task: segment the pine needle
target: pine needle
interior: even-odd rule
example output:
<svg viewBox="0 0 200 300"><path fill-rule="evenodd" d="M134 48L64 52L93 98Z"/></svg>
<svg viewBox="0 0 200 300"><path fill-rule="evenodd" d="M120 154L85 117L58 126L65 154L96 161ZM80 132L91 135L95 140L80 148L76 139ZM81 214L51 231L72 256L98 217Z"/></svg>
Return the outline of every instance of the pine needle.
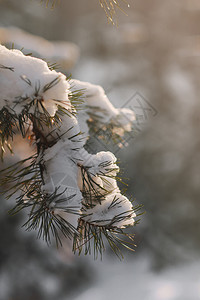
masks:
<svg viewBox="0 0 200 300"><path fill-rule="evenodd" d="M107 18L108 22L114 25L118 26L118 21L116 17L117 16L116 9L118 9L122 11L126 16L127 14L123 8L122 9L121 4L124 3L128 8L130 7L129 3L125 0L99 0L100 6L103 8ZM60 4L60 0L42 0L39 2L47 4L46 5L46 7L49 7L49 5L51 9L54 9L56 5L56 4Z"/></svg>
<svg viewBox="0 0 200 300"><path fill-rule="evenodd" d="M102 8L104 9L108 22L109 23L113 24L118 26L118 24L116 16L116 9L120 9L126 16L127 14L121 7L120 2L121 2L125 3L129 8L130 6L126 0L99 0L99 2Z"/></svg>

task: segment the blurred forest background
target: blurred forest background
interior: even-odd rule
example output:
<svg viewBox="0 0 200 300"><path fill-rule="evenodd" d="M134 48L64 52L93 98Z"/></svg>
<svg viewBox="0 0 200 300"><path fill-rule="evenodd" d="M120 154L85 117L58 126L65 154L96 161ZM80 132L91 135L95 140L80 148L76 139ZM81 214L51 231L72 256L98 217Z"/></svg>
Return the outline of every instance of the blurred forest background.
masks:
<svg viewBox="0 0 200 300"><path fill-rule="evenodd" d="M48 247L41 241L36 240L35 233L27 233L21 226L24 220L24 214L12 217L6 213L11 204L1 198L0 224L0 300L58 300L73 299L80 300L121 299L121 295L128 298L142 300L200 300L200 220L199 216L200 176L200 102L199 97L200 75L200 0L170 0L166 1L154 0L129 0L130 8L123 7L128 12L128 17L118 11L119 28L107 24L105 15L97 0L64 0L52 10L42 5L36 0L0 0L0 41L11 47L13 41L15 46L22 47L22 39L17 43L17 34L6 41L5 33L12 25L35 35L39 35L50 41L69 41L73 43L71 57L66 65L55 54L52 63L58 62L61 71L74 78L102 85L114 105L120 107L126 105L127 101L137 92L152 107L158 112L156 116L148 119L143 129L136 136L129 138L129 146L116 153L125 177L129 178L128 195L134 195L137 204L143 204L146 214L142 216L140 225L134 228L137 247L135 253L125 251L125 260L119 263L109 250L104 256L103 261L93 261L93 257L78 257L69 252L67 245L58 250L53 247ZM38 52L28 47L29 43L24 40L24 51ZM65 48L61 42L56 49ZM22 151L19 141L18 152ZM49 61L47 46L47 57Z"/></svg>

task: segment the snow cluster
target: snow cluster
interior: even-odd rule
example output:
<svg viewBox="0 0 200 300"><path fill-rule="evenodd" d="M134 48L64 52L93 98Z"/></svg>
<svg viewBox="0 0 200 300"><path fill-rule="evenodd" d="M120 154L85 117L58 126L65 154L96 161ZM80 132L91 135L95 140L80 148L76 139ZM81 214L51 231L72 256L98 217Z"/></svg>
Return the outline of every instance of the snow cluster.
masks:
<svg viewBox="0 0 200 300"><path fill-rule="evenodd" d="M133 210L133 208L131 202L123 195L119 193L112 193L105 197L106 198L102 202L97 204L94 208L89 209L85 211L86 215L87 216L83 216L83 219L88 222L92 224L96 224L100 226L111 226L121 228L123 228L129 225L134 225L134 219L132 218L136 217L136 215Z"/></svg>
<svg viewBox="0 0 200 300"><path fill-rule="evenodd" d="M133 111L129 109L125 108L115 108L109 100L105 93L104 89L101 86L92 84L87 82L83 82L74 79L72 82L72 89L79 90L83 92L83 98L82 109L78 111L78 119L80 126L81 124L82 131L88 133L88 127L87 122L91 117L97 123L103 124L107 124L112 123L116 129L120 134L120 129L122 129L122 136L125 131L132 131L132 125L135 120L135 115Z"/></svg>
<svg viewBox="0 0 200 300"><path fill-rule="evenodd" d="M68 98L69 90L70 86L66 79L65 75L49 69L47 63L39 59L24 55L20 50L9 50L0 44L0 89L1 97L0 110L6 105L15 110L15 112L20 114L25 105L29 104L34 100L41 100L45 108L51 116L54 116L57 110L58 104L67 108L68 109L72 107Z"/></svg>
<svg viewBox="0 0 200 300"><path fill-rule="evenodd" d="M66 201L66 207L71 207L81 214L81 217L84 221L101 226L110 226L122 228L128 225L133 225L135 215L132 204L126 197L121 194L115 178L120 169L116 164L116 157L110 152L100 152L96 154L89 154L83 147L78 149L78 147L75 152L73 149L74 144L66 136L66 140L63 139L58 142L52 147L44 151L44 156L43 158L45 162L46 174L44 178L47 183L43 188L48 192L51 193L57 188L62 193L61 197L63 198L73 197ZM86 206L82 207L81 202L86 203L85 196L88 193L92 199L92 207L86 208ZM96 198L97 193L101 198L100 203Z"/></svg>
<svg viewBox="0 0 200 300"><path fill-rule="evenodd" d="M96 154L91 154L86 151L84 147L87 140L86 136L82 135L80 129L85 128L89 114L85 117L84 110L88 112L95 108L99 108L97 115L102 118L102 122L106 124L112 119L126 130L130 130L130 120L134 120L134 113L128 110L129 118L125 118L124 110L117 109L111 104L102 88L91 84L73 80L73 88L80 89L84 89L85 101L83 104L83 111L79 111L77 119L74 115L69 114L65 114L61 116L62 123L60 125L54 124L49 128L43 128L42 132L46 137L49 142L54 140L53 145L49 146L39 154L40 162L44 167L42 192L50 195L57 191L60 201L51 205L55 213L63 216L77 227L78 217L85 221L101 226L109 226L122 228L128 225L133 225L135 215L132 204L126 197L121 194L116 181L116 176L119 171L119 168L116 163L116 157L110 152L100 152ZM24 56L19 50L8 50L4 46L0 46L0 85L1 99L0 110L5 104L16 111L16 113L20 113L25 103L34 99L38 99L42 100L44 106L51 116L55 115L59 104L68 109L72 107L68 97L70 86L63 74L50 70L44 61L28 56ZM70 212L76 215L72 221L70 216ZM50 88L44 88L53 82ZM90 199L88 204L88 194Z"/></svg>

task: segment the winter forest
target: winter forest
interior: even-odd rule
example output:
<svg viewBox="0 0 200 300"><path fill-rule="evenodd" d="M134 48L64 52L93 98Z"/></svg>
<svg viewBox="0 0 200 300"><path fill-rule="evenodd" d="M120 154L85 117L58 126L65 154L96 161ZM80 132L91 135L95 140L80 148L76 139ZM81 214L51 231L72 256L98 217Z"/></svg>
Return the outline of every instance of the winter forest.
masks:
<svg viewBox="0 0 200 300"><path fill-rule="evenodd" d="M0 196L1 200L0 221L0 300L107 300L111 299L164 300L200 300L200 244L199 240L200 224L198 213L200 190L199 153L200 147L199 122L200 21L200 4L198 0L161 1L157 0L58 0L0 0L0 157Z"/></svg>

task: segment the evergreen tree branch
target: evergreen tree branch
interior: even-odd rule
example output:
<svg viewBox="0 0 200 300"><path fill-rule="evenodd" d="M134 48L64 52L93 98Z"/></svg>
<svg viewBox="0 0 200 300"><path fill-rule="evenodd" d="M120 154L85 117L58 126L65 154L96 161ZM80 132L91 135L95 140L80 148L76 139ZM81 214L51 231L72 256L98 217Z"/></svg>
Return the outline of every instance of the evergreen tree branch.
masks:
<svg viewBox="0 0 200 300"><path fill-rule="evenodd" d="M45 62L29 57L29 62L26 67L27 57L8 50L0 45L3 57L15 62L13 68L3 66L1 75L18 83L15 95L15 89L8 93L3 85L2 90L2 99L0 114L0 141L4 148L17 132L25 139L29 139L34 147L35 151L33 155L8 168L1 171L2 178L1 185L7 193L7 198L16 196L16 206L9 212L14 214L24 209L28 210L28 219L24 225L29 230L38 230L38 237L43 238L49 245L53 237L57 245L61 245L63 237L74 239L74 251L78 250L80 254L84 247L86 255L93 249L95 256L104 252L106 240L116 254L121 256L118 244L128 247L127 242L115 237L119 234L127 238L129 235L124 233L124 228L135 224L135 209L130 201L120 191L116 181L119 169L116 163L116 158L111 152L100 152L93 155L84 150L86 139L80 131L79 122L79 111L74 107L83 104L82 89L71 89L64 75L48 69ZM113 115L114 120L121 117L120 110L113 108L106 97L102 88L84 83L87 87L87 96L90 100L96 97L96 101L102 100L107 113ZM37 71L37 81L30 71L31 62L42 72ZM20 58L24 64L23 74L18 66ZM72 215L75 220L70 220Z"/></svg>

